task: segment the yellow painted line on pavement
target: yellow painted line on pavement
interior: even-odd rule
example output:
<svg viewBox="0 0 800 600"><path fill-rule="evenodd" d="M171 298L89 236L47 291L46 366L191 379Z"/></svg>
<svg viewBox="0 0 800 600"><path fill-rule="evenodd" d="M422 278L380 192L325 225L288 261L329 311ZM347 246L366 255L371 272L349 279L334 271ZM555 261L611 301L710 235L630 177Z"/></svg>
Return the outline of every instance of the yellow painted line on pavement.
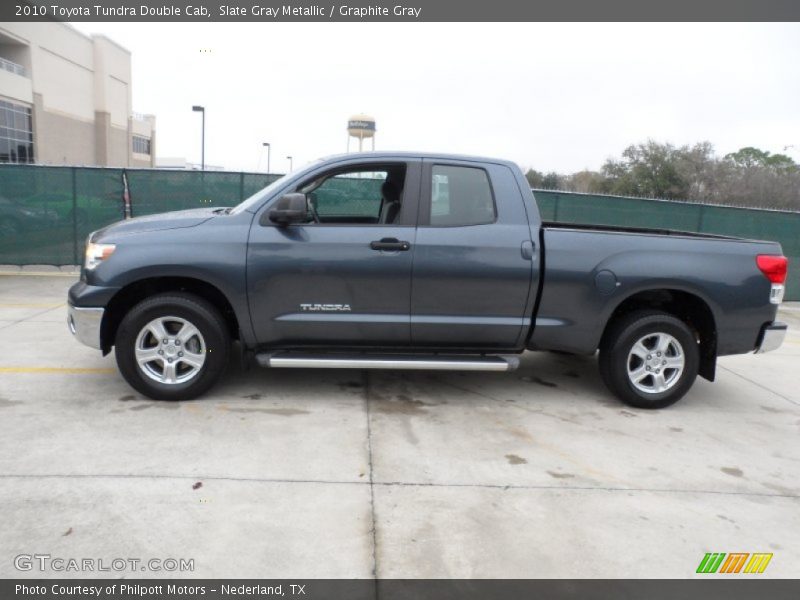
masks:
<svg viewBox="0 0 800 600"><path fill-rule="evenodd" d="M31 367L20 366L16 367L0 367L0 373L41 373L64 374L106 374L115 373L117 369L109 368L79 368L57 367Z"/></svg>

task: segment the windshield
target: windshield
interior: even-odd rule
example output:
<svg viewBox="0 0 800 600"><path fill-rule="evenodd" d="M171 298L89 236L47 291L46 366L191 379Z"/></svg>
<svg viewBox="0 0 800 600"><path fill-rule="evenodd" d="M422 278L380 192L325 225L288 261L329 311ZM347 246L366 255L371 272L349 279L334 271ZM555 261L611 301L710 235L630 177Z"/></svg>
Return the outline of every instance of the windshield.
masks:
<svg viewBox="0 0 800 600"><path fill-rule="evenodd" d="M281 177L244 200L230 211L230 214L238 214L244 211L252 211L267 197L285 185L290 179L294 179L300 176L304 173L316 167L323 159L317 159L305 165L297 171L292 172Z"/></svg>
<svg viewBox="0 0 800 600"><path fill-rule="evenodd" d="M285 175L276 180L266 187L259 190L249 197L244 200L230 211L230 214L237 214L251 209L259 204L262 199L285 184L289 176Z"/></svg>

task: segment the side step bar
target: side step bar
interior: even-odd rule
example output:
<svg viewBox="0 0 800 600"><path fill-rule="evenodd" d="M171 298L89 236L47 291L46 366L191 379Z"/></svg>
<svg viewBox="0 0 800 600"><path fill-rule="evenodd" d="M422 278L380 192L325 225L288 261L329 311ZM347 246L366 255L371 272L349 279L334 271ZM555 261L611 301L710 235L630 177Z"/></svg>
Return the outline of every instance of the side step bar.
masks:
<svg viewBox="0 0 800 600"><path fill-rule="evenodd" d="M280 368L305 368L390 369L472 371L514 371L519 365L519 358L515 356L420 355L356 354L321 353L317 354L295 352L257 353L256 358L261 367Z"/></svg>

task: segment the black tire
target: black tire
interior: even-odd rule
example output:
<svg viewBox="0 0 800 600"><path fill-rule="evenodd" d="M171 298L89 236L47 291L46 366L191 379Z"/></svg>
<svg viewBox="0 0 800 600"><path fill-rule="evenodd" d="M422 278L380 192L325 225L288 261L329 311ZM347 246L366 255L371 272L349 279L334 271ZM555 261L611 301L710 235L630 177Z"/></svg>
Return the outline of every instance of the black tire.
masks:
<svg viewBox="0 0 800 600"><path fill-rule="evenodd" d="M699 347L694 333L683 321L669 314L659 311L650 310L633 312L620 318L612 324L604 336L600 349L599 366L601 376L608 389L625 403L636 408L655 409L663 408L673 404L683 397L692 386L696 378L699 366ZM651 354L646 343L643 347L649 350L647 356L641 359L632 353L636 344L648 335L646 342L651 343L671 336L679 345L672 343L666 352L657 356L655 345ZM629 375L629 369L635 370L646 369L649 373L639 372L644 378L637 384L642 387L650 387L653 391L640 390ZM665 363L678 356L677 349L683 357L683 370L662 366L661 357ZM657 392L659 382L655 378L660 376L665 378L668 389ZM667 334L662 338L657 338L657 334ZM660 375L655 375L656 367Z"/></svg>
<svg viewBox="0 0 800 600"><path fill-rule="evenodd" d="M118 368L127 382L140 393L152 399L173 401L193 399L201 395L215 384L226 368L230 351L230 336L225 322L215 307L203 299L191 294L174 292L160 294L144 300L137 304L125 315L117 331L115 342L115 352ZM190 322L201 334L191 342L199 346L201 339L205 345L204 362L190 379L184 382L162 383L151 378L138 363L136 357L137 339L146 326L154 320L168 317L174 317ZM176 358L175 370L180 359ZM170 351L175 351L174 347L170 345Z"/></svg>

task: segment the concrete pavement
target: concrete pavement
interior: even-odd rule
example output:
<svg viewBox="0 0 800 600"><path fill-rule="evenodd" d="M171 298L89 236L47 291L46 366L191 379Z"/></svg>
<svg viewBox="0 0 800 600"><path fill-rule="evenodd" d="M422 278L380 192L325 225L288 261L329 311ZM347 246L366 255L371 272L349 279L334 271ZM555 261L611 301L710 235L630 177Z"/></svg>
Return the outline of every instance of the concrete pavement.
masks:
<svg viewBox="0 0 800 600"><path fill-rule="evenodd" d="M221 385L201 400L176 404L150 401L137 395L119 376L113 359L76 343L67 331L64 301L72 276L0 276L0 501L0 577L92 577L92 573L18 572L12 560L20 554L44 553L64 558L194 559L194 571L118 573L138 577L515 577L692 577L705 552L772 552L774 557L763 577L800 577L800 361L800 306L788 305L780 314L791 326L785 346L775 353L722 358L716 383L699 380L683 401L663 411L642 411L623 406L602 387L594 358L527 353L518 372L502 374L239 369L233 365Z"/></svg>

